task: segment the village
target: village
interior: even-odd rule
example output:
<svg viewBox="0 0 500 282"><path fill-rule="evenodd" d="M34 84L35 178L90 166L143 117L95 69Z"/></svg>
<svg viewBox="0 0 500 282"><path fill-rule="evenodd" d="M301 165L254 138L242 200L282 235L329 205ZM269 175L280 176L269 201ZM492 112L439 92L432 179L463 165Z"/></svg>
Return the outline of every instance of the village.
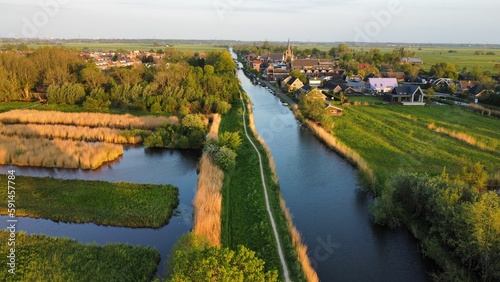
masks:
<svg viewBox="0 0 500 282"><path fill-rule="evenodd" d="M332 100L336 96L375 96L387 103L398 103L404 105L424 105L431 102L431 98L447 99L456 100L455 103L464 103L468 100L475 103L489 98L491 94L495 94L494 87L483 85L471 75L459 73L457 79L419 73L418 70L424 65L424 61L417 57L403 57L399 59L400 68L394 71L394 65L382 66L380 71L367 63L350 62L349 66L356 64L354 72L342 67L341 57L327 58L319 56L295 56L290 41L288 41L287 50L281 53L267 53L261 54L251 53L245 54L243 62L248 73L256 79L261 79L280 89L299 102L301 95L306 95L313 90L317 90L322 93L324 100ZM491 79L496 86L500 81L500 76L491 75ZM406 67L417 71L417 73L409 73L402 70ZM330 106L329 101L325 105Z"/></svg>

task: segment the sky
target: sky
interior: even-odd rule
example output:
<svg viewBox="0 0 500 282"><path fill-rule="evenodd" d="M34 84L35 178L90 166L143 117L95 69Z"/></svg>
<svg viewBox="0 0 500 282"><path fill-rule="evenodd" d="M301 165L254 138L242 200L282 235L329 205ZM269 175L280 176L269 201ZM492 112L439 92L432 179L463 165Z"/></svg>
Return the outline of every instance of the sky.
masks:
<svg viewBox="0 0 500 282"><path fill-rule="evenodd" d="M307 1L291 0L140 0L0 0L0 37L36 38L145 39L193 39L259 41L286 41L289 37L292 41L313 42L375 42L495 44L500 44L500 21L497 16L500 6L500 0L480 0L472 1L454 0L421 0L417 1L405 0L311 0Z"/></svg>

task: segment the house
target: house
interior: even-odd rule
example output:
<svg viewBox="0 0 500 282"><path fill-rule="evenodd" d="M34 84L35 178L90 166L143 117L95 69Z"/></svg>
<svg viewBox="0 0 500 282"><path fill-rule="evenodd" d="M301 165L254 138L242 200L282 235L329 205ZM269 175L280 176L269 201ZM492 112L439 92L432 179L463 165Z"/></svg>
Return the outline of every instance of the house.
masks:
<svg viewBox="0 0 500 282"><path fill-rule="evenodd" d="M401 103L404 105L426 105L423 101L424 94L420 86L407 84L401 86L395 87L392 92L386 93L384 95L384 100L393 103Z"/></svg>
<svg viewBox="0 0 500 282"><path fill-rule="evenodd" d="M369 79L366 85L368 91L370 91L373 93L385 93L392 92L393 89L398 86L398 83L396 78L369 78Z"/></svg>
<svg viewBox="0 0 500 282"><path fill-rule="evenodd" d="M366 63L362 63L358 64L358 70L361 70L368 69L372 66L370 64Z"/></svg>
<svg viewBox="0 0 500 282"><path fill-rule="evenodd" d="M349 91L354 94L354 93L358 93L359 94L363 93L364 89L365 89L366 85L364 82L360 81L347 81L347 86L346 90L349 89L353 91Z"/></svg>
<svg viewBox="0 0 500 282"><path fill-rule="evenodd" d="M478 85L479 85L479 81L467 80L462 80L458 82L457 83L457 91L461 93L470 92L471 89Z"/></svg>
<svg viewBox="0 0 500 282"><path fill-rule="evenodd" d="M305 74L308 77L333 76L338 75L340 70L335 66L335 62L331 60L323 59L299 59L293 60L291 66L292 70L298 70Z"/></svg>
<svg viewBox="0 0 500 282"><path fill-rule="evenodd" d="M260 72L260 70L262 62L261 60L253 60L251 64L251 67L255 70L259 72Z"/></svg>
<svg viewBox="0 0 500 282"><path fill-rule="evenodd" d="M403 82L405 80L406 76L404 72L381 72L380 76L383 78L396 78L398 82Z"/></svg>
<svg viewBox="0 0 500 282"><path fill-rule="evenodd" d="M290 72L286 65L285 65L278 63L272 63L271 65L270 63L264 72L264 75L267 79L267 81L277 81L285 78L289 76Z"/></svg>
<svg viewBox="0 0 500 282"><path fill-rule="evenodd" d="M297 90L303 87L304 85L300 80L300 79L290 76L286 77L281 83L281 88L285 91L292 92Z"/></svg>
<svg viewBox="0 0 500 282"><path fill-rule="evenodd" d="M283 62L285 61L285 55L282 53L271 53L267 55L267 59L268 63Z"/></svg>
<svg viewBox="0 0 500 282"><path fill-rule="evenodd" d="M407 63L414 64L422 64L424 63L422 59L420 58L405 57L401 59L401 63L403 64Z"/></svg>

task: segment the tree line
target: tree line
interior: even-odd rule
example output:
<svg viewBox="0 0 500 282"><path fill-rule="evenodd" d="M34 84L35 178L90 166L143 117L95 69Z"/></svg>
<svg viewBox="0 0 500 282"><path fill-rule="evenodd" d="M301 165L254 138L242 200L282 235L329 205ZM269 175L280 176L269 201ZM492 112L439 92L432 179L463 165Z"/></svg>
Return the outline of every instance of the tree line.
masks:
<svg viewBox="0 0 500 282"><path fill-rule="evenodd" d="M434 276L439 281L500 281L500 200L498 196L493 190L499 188L498 175L488 180L487 175L482 166L478 163L472 166L465 166L456 176L450 176L444 170L441 176L433 177L405 172L401 172L393 178L390 186L375 204L374 209L374 217L376 222L393 226L403 224L407 226L421 239L424 253L437 261L443 268L443 272Z"/></svg>
<svg viewBox="0 0 500 282"><path fill-rule="evenodd" d="M208 52L204 58L189 52L183 52L170 48L164 52L166 58L154 64L142 64L129 67L113 68L102 72L92 60L87 61L74 50L58 47L44 47L24 55L13 52L0 54L0 101L28 101L41 96L35 89L45 88L49 103L72 105L79 105L90 111L107 111L111 109L136 110L162 114L177 114L183 116L190 114L226 113L229 109L231 102L238 98L239 86L232 73L235 67L229 51L219 50Z"/></svg>

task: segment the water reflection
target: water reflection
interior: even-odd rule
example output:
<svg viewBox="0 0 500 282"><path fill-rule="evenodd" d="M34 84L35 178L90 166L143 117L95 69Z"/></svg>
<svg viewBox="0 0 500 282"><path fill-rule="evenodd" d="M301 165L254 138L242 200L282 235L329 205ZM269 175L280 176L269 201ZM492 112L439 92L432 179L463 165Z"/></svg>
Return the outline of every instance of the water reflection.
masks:
<svg viewBox="0 0 500 282"><path fill-rule="evenodd" d="M271 149L277 167L282 193L293 216L296 225L308 247L310 257L321 281L429 281L428 272L433 270L433 264L423 259L421 253L417 252L417 243L406 230L391 230L372 224L370 212L371 198L359 184L357 172L351 165L320 142L307 130L298 124L293 115L287 108L282 106L278 98L272 95L264 88L251 84L240 70L239 75L244 89L252 100L255 119L257 129Z"/></svg>
<svg viewBox="0 0 500 282"><path fill-rule="evenodd" d="M100 226L91 223L81 224L62 223L44 219L19 218L19 230L25 231L30 234L44 234L50 236L71 238L83 243L95 242L102 245L109 243L126 243L137 245L154 247L161 253L161 260L158 274L163 274L165 262L173 245L181 235L191 230L192 226L192 202L196 187L197 178L196 167L201 154L199 150L146 149L142 147L127 146L124 150L123 157L116 161L106 164L96 170L41 168L10 166L0 166L0 170L3 174L10 169L15 169L17 178L24 176L47 177L66 179L99 180L114 182L121 181L138 183L171 184L179 188L179 204L173 217L166 226L158 229L144 228L131 228ZM6 217L0 217L2 221L6 222Z"/></svg>

